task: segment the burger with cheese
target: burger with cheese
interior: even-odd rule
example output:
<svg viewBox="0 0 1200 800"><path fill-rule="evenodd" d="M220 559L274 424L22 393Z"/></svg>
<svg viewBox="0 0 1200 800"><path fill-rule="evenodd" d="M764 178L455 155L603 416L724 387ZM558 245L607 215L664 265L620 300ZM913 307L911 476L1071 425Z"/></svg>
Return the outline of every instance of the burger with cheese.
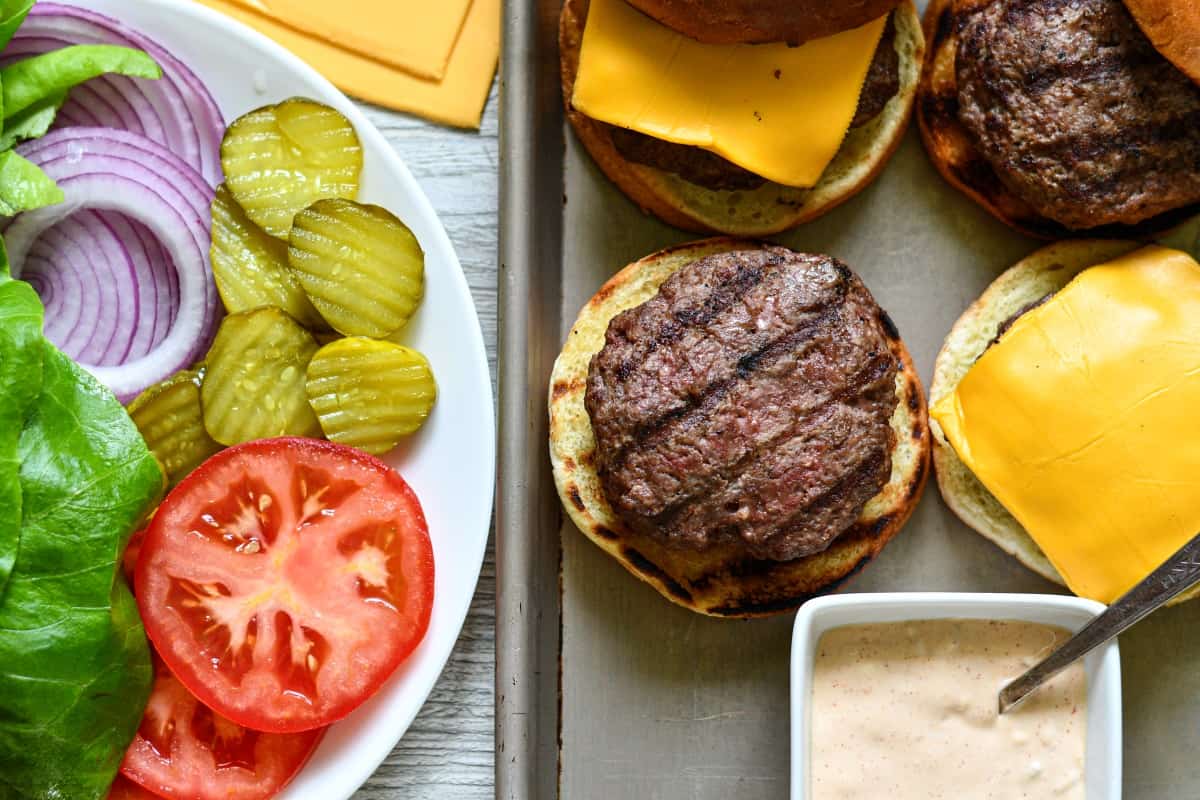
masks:
<svg viewBox="0 0 1200 800"><path fill-rule="evenodd" d="M560 21L561 76L568 120L599 167L638 205L668 223L685 230L755 236L773 234L817 217L859 192L877 175L899 144L910 116L925 48L919 18L911 0L853 0L839 4L811 0L565 0Z"/></svg>
<svg viewBox="0 0 1200 800"><path fill-rule="evenodd" d="M998 218L1021 231L1044 238L1134 236L1167 229L1200 210L1200 52L1200 3L1176 0L931 0L924 20L931 53L919 87L918 122L929 155L943 176Z"/></svg>
<svg viewBox="0 0 1200 800"><path fill-rule="evenodd" d="M1082 240L1055 244L1036 252L1000 276L954 325L937 359L931 390L935 465L940 490L948 506L969 525L1034 570L1086 597L1110 604L1200 532L1200 439L1196 435L1196 410L1200 405L1200 264L1182 251L1110 240Z"/></svg>

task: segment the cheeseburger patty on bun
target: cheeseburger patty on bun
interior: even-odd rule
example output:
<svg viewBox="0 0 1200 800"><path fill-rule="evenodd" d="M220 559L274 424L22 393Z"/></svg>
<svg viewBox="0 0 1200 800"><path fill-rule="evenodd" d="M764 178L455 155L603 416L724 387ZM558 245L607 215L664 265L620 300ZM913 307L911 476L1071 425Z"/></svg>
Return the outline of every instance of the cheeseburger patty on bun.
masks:
<svg viewBox="0 0 1200 800"><path fill-rule="evenodd" d="M737 0L565 0L560 22L561 77L568 120L597 164L639 207L684 230L756 236L779 232L821 215L863 189L880 171L902 139L913 104L925 47L919 19L911 0L858 0L841 4Z"/></svg>

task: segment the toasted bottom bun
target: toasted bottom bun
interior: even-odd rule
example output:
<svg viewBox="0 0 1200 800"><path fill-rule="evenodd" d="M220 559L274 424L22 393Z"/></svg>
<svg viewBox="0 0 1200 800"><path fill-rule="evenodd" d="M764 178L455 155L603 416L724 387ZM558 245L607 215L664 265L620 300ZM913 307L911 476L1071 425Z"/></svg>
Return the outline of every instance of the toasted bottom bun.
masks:
<svg viewBox="0 0 1200 800"><path fill-rule="evenodd" d="M906 0L897 9L895 46L900 57L900 89L876 118L850 132L815 188L801 189L769 182L754 190L717 191L694 185L671 173L625 160L616 149L606 126L572 109L571 102L589 0L565 0L560 20L561 75L566 115L584 146L604 173L641 208L669 224L687 231L755 237L773 234L817 218L858 193L876 177L901 142L911 114L924 55L924 42L919 17L911 0Z"/></svg>
<svg viewBox="0 0 1200 800"><path fill-rule="evenodd" d="M602 348L610 320L623 310L638 306L655 295L660 285L675 271L703 257L722 252L762 248L762 243L731 239L712 239L663 250L629 265L610 279L582 309L551 375L549 402L551 459L558 492L569 516L584 534L636 576L654 587L668 600L699 613L727 617L763 616L796 608L812 596L831 591L865 565L903 526L920 498L929 470L931 436L922 387L908 352L893 327L887 331L892 353L902 365L897 375L896 388L899 402L891 422L895 434L890 481L866 506L857 521L822 553L782 563L754 558L732 545L697 552L673 548L629 529L614 512L606 498L595 468L595 439L584 401L590 360Z"/></svg>
<svg viewBox="0 0 1200 800"><path fill-rule="evenodd" d="M1052 244L1035 252L999 276L955 323L937 357L930 392L931 406L953 391L996 336L1002 323L1030 304L1064 287L1084 269L1114 259L1139 247L1136 243L1112 240L1078 240ZM984 486L958 457L937 423L933 422L933 458L939 489L946 504L963 522L1034 571L1054 582L1065 585L1064 580L1024 528ZM1195 596L1200 591L1199 587L1180 596L1176 602Z"/></svg>
<svg viewBox="0 0 1200 800"><path fill-rule="evenodd" d="M925 66L919 84L916 115L921 138L933 164L946 181L967 195L995 217L1018 231L1037 238L1056 239L1083 237L1138 238L1168 230L1180 224L1196 213L1197 207L1190 206L1161 214L1135 225L1109 225L1083 230L1073 230L1043 216L1007 188L975 144L958 116L959 106L956 70L958 15L986 5L994 0L929 0L923 22L925 38L928 44Z"/></svg>
<svg viewBox="0 0 1200 800"><path fill-rule="evenodd" d="M1175 0L1125 0L1125 4L1138 24L1151 42L1166 58L1195 82L1200 83L1200 3Z"/></svg>

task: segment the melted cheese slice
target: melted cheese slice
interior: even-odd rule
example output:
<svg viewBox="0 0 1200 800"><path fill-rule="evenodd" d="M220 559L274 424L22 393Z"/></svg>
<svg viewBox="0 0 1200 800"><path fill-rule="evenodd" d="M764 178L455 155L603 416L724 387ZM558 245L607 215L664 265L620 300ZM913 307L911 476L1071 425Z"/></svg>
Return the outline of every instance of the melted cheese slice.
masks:
<svg viewBox="0 0 1200 800"><path fill-rule="evenodd" d="M252 11L232 0L197 0L203 4L235 18L275 40L312 66L348 94L382 106L419 115L440 123L462 127L478 128L497 65L500 40L500 0L473 0L444 77L441 81L424 80L362 54L335 46Z"/></svg>
<svg viewBox="0 0 1200 800"><path fill-rule="evenodd" d="M440 80L444 77L451 54L471 4L471 0L404 0L231 0L235 4L335 46L369 55L377 60L427 79Z"/></svg>
<svg viewBox="0 0 1200 800"><path fill-rule="evenodd" d="M813 187L839 149L855 113L863 84L886 23L886 16L849 31L791 48L784 44L748 45L709 45L687 38L637 12L623 0L591 0L572 100L573 106L589 118L635 130L658 139L705 148L771 181L794 187Z"/></svg>
<svg viewBox="0 0 1200 800"><path fill-rule="evenodd" d="M952 393L941 399L931 411L959 456L988 489L1028 531L1075 593L1110 604L1200 531L1200 434L1200 265L1183 252L1149 247L1087 270L1045 304L1020 317L999 342L984 353Z"/></svg>

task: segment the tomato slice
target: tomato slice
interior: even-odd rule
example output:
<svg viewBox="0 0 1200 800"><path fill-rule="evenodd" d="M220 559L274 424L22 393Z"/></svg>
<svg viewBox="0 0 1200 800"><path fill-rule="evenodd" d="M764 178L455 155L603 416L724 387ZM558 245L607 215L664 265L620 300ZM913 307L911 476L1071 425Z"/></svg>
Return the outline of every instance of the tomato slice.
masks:
<svg viewBox="0 0 1200 800"><path fill-rule="evenodd" d="M433 553L421 505L403 478L376 458L349 447L312 439L282 438L250 442L217 453L185 479L165 498L147 531L136 570L135 591L148 635L171 670L203 703L242 726L261 731L283 733L319 728L345 716L370 696L416 648L428 628L434 595Z"/></svg>
<svg viewBox="0 0 1200 800"><path fill-rule="evenodd" d="M321 739L324 730L287 734L256 733L216 714L202 704L161 663L157 663L155 684L138 732L121 765L122 774L146 790L162 797L183 800L266 800L281 790L303 766Z"/></svg>
<svg viewBox="0 0 1200 800"><path fill-rule="evenodd" d="M158 800L158 796L119 774L110 788L107 800Z"/></svg>

